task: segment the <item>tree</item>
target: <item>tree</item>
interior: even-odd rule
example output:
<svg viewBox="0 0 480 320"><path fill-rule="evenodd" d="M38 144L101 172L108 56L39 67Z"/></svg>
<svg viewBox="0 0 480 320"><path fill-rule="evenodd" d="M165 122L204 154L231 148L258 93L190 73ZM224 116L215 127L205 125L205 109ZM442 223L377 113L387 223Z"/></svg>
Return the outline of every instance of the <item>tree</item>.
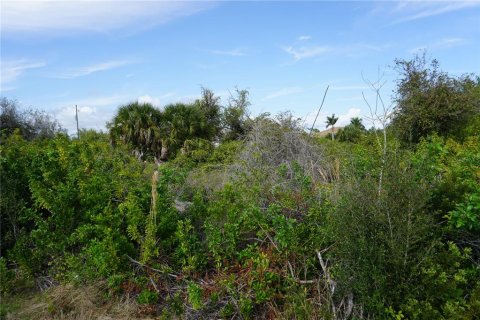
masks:
<svg viewBox="0 0 480 320"><path fill-rule="evenodd" d="M110 136L113 143L118 139L133 146L135 155L140 159L144 159L149 156L157 157L162 145L160 126L162 116L161 112L150 104L141 104L134 102L120 107L112 122L107 125L110 131Z"/></svg>
<svg viewBox="0 0 480 320"><path fill-rule="evenodd" d="M221 114L220 97L216 97L213 91L209 89L202 87L202 98L196 101L195 105L203 115L203 117L205 120L205 125L203 129L202 137L208 140L212 140L217 139L220 133L221 127Z"/></svg>
<svg viewBox="0 0 480 320"><path fill-rule="evenodd" d="M208 140L212 139L212 132L205 114L199 107L199 103L189 104L177 103L166 106L163 113L162 131L166 134L162 137L163 145L168 146L168 153L174 153L180 149L184 145L185 141L197 138ZM162 153L162 160L166 160L166 151Z"/></svg>
<svg viewBox="0 0 480 320"><path fill-rule="evenodd" d="M395 61L395 67L400 75L397 85L395 101L397 105L393 117L392 126L404 143L417 143L422 138L434 133L444 136L457 136L469 120L480 113L480 78L472 75L466 75L459 77L454 77L439 69L439 64L437 60L427 61L425 55L417 56L410 61L399 59Z"/></svg>
<svg viewBox="0 0 480 320"><path fill-rule="evenodd" d="M340 131L338 135L338 139L343 142L348 141L348 142L352 142L354 143L359 141L362 136L366 131L361 119L357 117L355 117L351 119L350 124L346 126Z"/></svg>
<svg viewBox="0 0 480 320"><path fill-rule="evenodd" d="M335 117L335 116L334 112L331 117L327 116L327 122L326 120L327 125L327 129L330 125L331 127L331 132L332 140L334 140L334 126L338 120L338 117Z"/></svg>
<svg viewBox="0 0 480 320"><path fill-rule="evenodd" d="M351 125L358 128L362 130L365 130L365 128L362 122L362 121L363 120L358 117L353 117L355 118L351 118L350 125Z"/></svg>
<svg viewBox="0 0 480 320"><path fill-rule="evenodd" d="M19 104L16 100L10 100L4 97L0 99L0 125L1 135L5 137L11 135L16 129L26 140L32 140L38 138L50 138L59 133L64 133L66 132L57 121L48 114L42 111L30 110L21 111Z"/></svg>
<svg viewBox="0 0 480 320"><path fill-rule="evenodd" d="M236 87L236 96L230 95L228 107L226 107L223 113L224 133L224 140L237 140L242 138L246 135L249 126L248 107L250 105L250 101L248 99L249 92L246 90L240 90Z"/></svg>

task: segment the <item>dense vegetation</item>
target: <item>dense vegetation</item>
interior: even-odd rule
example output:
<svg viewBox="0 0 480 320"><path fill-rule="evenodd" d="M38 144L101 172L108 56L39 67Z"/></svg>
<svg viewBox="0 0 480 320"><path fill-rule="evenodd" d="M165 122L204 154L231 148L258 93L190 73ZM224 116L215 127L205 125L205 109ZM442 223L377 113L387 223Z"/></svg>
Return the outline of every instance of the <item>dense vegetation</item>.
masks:
<svg viewBox="0 0 480 320"><path fill-rule="evenodd" d="M479 319L480 306L480 78L471 75L455 78L439 70L438 63L416 58L410 61L397 60L399 75L395 111L377 117L390 120L384 128L367 130L361 119L355 118L337 134L321 138L302 129L299 120L286 112L275 117L265 114L252 119L248 114L248 91L237 90L224 107L210 90L202 89L202 98L191 104L173 104L159 110L150 105L134 103L120 107L105 133L81 130L79 139L67 137L54 121L35 122L28 114L19 112L14 101L2 99L0 177L1 242L0 275L1 293L6 302L1 304L0 316L23 315L14 302L35 288L44 292L43 308L23 311L24 318L95 318L94 308L108 309L113 299L135 300L135 307L122 316L156 315L162 318L409 319ZM78 309L86 288L94 288L95 294L88 302L89 314ZM333 114L326 123L333 128L337 118ZM58 294L60 287L70 293Z"/></svg>

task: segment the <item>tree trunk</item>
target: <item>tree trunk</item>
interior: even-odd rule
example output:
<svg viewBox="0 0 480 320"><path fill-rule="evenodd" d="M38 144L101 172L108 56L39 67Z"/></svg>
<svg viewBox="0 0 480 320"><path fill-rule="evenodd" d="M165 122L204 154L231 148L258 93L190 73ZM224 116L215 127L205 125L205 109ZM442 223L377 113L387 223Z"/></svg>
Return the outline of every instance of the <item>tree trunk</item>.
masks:
<svg viewBox="0 0 480 320"><path fill-rule="evenodd" d="M162 161L166 161L168 158L168 148L165 143L162 143L161 151L160 156L160 160Z"/></svg>

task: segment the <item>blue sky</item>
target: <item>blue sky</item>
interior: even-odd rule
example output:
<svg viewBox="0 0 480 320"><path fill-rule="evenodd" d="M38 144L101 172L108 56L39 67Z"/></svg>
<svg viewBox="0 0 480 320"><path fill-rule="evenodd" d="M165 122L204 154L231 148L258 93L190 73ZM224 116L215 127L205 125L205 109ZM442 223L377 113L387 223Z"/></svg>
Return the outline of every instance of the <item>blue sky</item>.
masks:
<svg viewBox="0 0 480 320"><path fill-rule="evenodd" d="M133 101L150 102L159 107L174 102L189 102L198 97L202 86L214 90L226 104L229 94L236 87L250 90L252 116L264 112L276 113L288 110L312 123L327 84L330 88L316 128L325 129L325 116L334 113L340 116L339 125L345 125L353 115L365 117L370 113L361 93L371 100L372 95L363 78L375 81L380 73L385 83L381 93L388 105L397 75L392 68L395 58L409 59L426 49L429 57L438 59L443 70L455 75L470 73L480 74L480 1L335 1L284 2L276 1L257 2L221 1L170 2L162 1L17 1L1 1L1 96L18 100L22 105L45 110L53 115L73 134L75 103L79 106L80 127L102 130L120 105Z"/></svg>

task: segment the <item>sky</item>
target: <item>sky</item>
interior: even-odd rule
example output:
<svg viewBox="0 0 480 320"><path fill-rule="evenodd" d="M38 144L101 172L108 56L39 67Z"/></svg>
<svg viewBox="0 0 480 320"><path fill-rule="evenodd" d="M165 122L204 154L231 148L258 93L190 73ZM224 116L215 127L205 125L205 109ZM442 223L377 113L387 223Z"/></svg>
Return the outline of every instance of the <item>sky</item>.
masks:
<svg viewBox="0 0 480 320"><path fill-rule="evenodd" d="M200 96L202 86L213 90L225 105L236 88L249 90L252 116L267 112L273 114L288 111L303 119L306 128L312 124L328 85L329 89L315 128L325 129L326 116L334 113L340 117L337 126L347 125L351 117L362 117L369 127L369 108L363 97L374 106L374 95L367 82L379 81L383 86L380 92L387 107L394 107L392 99L398 74L393 67L395 59L409 59L426 51L427 58L438 59L442 70L456 76L468 73L480 74L480 1L208 1L54 1L7 1L1 0L1 67L0 96L17 100L23 107L42 110L54 116L72 135L75 131L75 105L78 105L80 128L105 130L105 124L112 119L119 106L135 101L151 103L159 108L174 102L191 102Z"/></svg>

